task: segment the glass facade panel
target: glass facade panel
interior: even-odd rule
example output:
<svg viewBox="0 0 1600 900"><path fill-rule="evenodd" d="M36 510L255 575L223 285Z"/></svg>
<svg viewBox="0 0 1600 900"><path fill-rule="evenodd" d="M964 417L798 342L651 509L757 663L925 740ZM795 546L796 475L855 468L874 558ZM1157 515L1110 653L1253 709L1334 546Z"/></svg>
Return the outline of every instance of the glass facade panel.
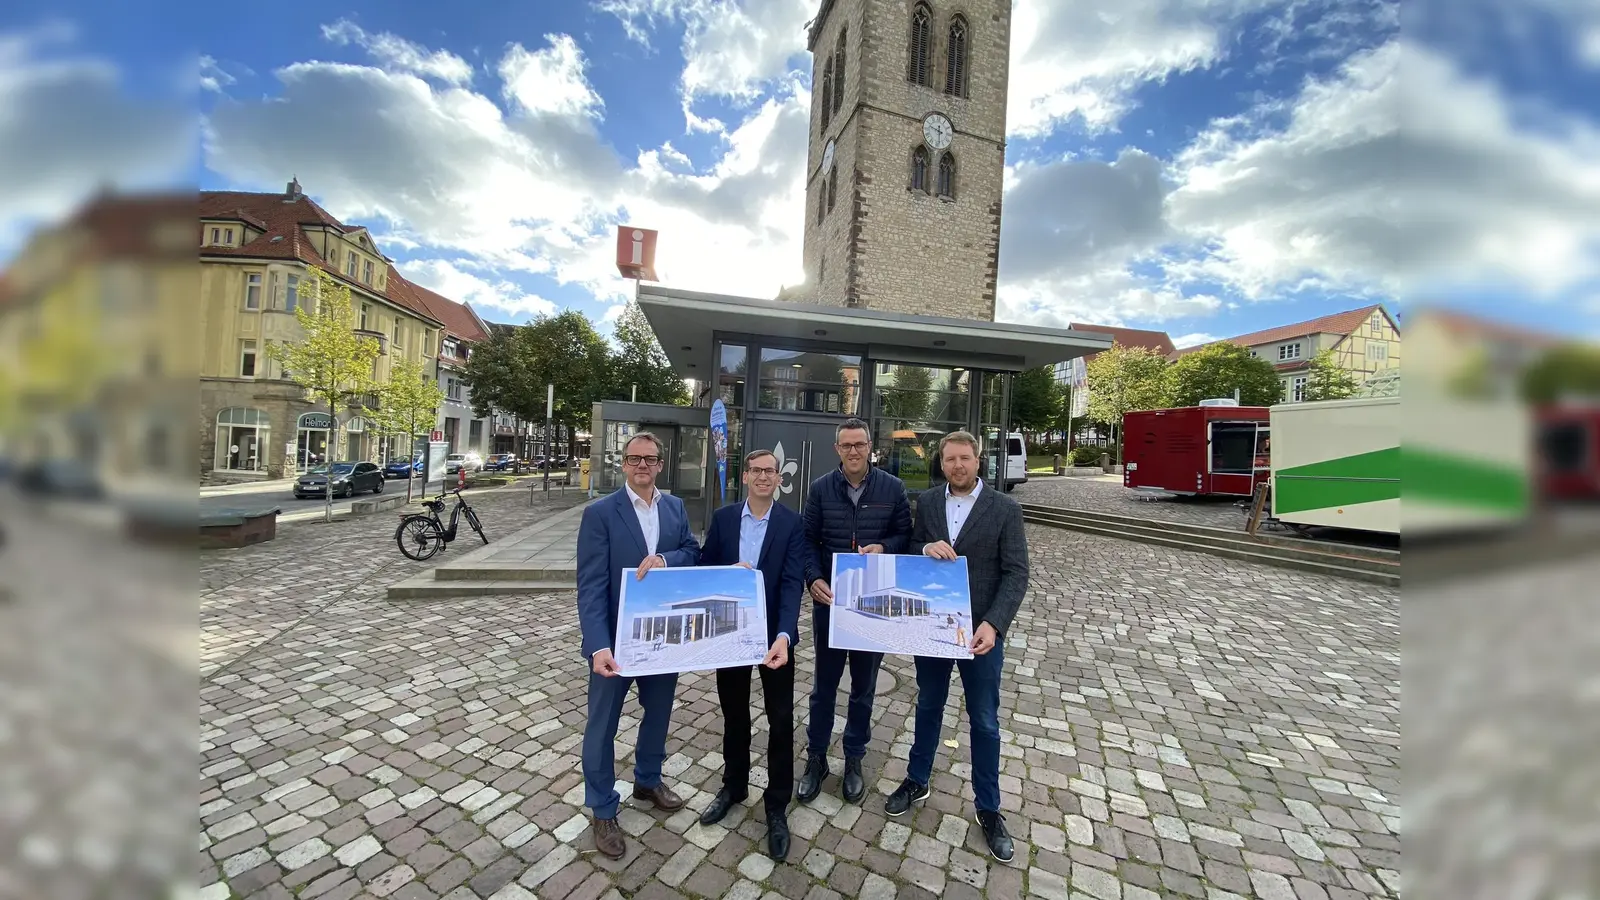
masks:
<svg viewBox="0 0 1600 900"><path fill-rule="evenodd" d="M860 390L861 356L817 351L803 351L763 348L761 352L758 406L762 409L852 415L857 414Z"/></svg>
<svg viewBox="0 0 1600 900"><path fill-rule="evenodd" d="M909 492L914 493L942 484L944 480L938 464L938 441L948 432L970 428L971 371L963 369L879 362L875 375L873 418L874 453L878 465L901 479Z"/></svg>
<svg viewBox="0 0 1600 900"><path fill-rule="evenodd" d="M724 495L715 499L716 504L736 501L742 497L742 458L745 452L743 437L749 351L746 346L723 344L718 351L719 360L718 385L715 398L723 401L727 415L726 481ZM717 476L714 467L709 478L714 486Z"/></svg>

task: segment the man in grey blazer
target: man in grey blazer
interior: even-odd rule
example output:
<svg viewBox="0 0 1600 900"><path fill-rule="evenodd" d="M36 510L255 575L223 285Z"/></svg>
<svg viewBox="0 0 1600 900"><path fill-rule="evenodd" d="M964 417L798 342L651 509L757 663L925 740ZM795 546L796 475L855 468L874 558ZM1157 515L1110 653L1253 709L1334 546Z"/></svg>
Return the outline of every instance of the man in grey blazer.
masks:
<svg viewBox="0 0 1600 900"><path fill-rule="evenodd" d="M960 670L972 736L973 784L977 816L992 856L1005 863L1013 858L1013 842L1000 813L1000 742L999 709L1004 637L1022 602L1029 575L1028 553L1020 505L997 489L985 487L979 478L978 440L969 432L955 431L940 439L940 463L947 482L943 490L931 489L920 494L910 551L945 560L966 557L974 627L970 643L973 660L915 657L918 688L914 741L909 755L908 778L885 800L886 813L899 817L927 797L953 666Z"/></svg>

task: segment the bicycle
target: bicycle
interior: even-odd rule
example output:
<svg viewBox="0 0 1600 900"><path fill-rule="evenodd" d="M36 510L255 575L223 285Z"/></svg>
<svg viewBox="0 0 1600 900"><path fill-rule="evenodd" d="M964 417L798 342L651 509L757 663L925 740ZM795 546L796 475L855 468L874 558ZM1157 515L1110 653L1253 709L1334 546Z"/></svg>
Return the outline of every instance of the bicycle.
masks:
<svg viewBox="0 0 1600 900"><path fill-rule="evenodd" d="M431 558L457 537L458 518L464 513L467 523L485 544L489 543L476 513L461 494L461 488L445 492L455 494L457 501L447 528L439 518L445 507L445 495L433 500L424 499L423 505L430 511L426 514L412 513L402 517L395 536L398 547L405 556L416 561L424 561Z"/></svg>

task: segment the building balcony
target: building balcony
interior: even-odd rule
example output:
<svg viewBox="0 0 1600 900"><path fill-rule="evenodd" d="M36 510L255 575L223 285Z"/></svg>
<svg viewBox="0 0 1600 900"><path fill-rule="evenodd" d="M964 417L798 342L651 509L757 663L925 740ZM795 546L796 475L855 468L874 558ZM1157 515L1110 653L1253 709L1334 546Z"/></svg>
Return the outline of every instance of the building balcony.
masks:
<svg viewBox="0 0 1600 900"><path fill-rule="evenodd" d="M387 355L389 348L389 337L382 332L368 329L357 328L353 330L357 336L370 338L374 339L378 342L380 355Z"/></svg>

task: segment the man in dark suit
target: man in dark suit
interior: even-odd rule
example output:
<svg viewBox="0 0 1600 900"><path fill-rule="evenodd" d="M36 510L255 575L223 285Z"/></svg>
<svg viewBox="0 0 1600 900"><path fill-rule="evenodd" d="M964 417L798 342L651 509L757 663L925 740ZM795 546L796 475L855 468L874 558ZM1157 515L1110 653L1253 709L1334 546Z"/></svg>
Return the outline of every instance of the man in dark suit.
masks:
<svg viewBox="0 0 1600 900"><path fill-rule="evenodd" d="M1005 863L1013 858L1013 842L1000 813L1000 744L999 707L1004 637L1021 604L1029 578L1028 552L1020 506L998 489L987 487L977 477L979 457L977 438L965 431L948 433L940 442L940 462L947 482L943 490L933 489L921 493L910 552L947 560L966 557L974 627L970 645L974 659L957 661L945 658L915 657L918 688L914 735L906 780L885 800L886 813L898 817L929 796L929 784L938 747L953 666L960 669L971 732L973 783L977 816L992 856Z"/></svg>
<svg viewBox="0 0 1600 900"><path fill-rule="evenodd" d="M833 553L905 553L911 538L911 515L903 481L871 464L871 438L866 421L849 417L836 428L836 450L841 461L839 468L812 481L804 510L807 542L810 546L806 577L813 603L813 635L816 646L816 660L807 736L808 759L797 789L797 800L809 804L820 792L823 781L828 775L827 750L831 743L838 686L847 667L851 678L843 738L844 768L840 784L846 802L861 802L867 788L863 760L871 734L871 718L882 653L832 648L829 642Z"/></svg>
<svg viewBox="0 0 1600 900"><path fill-rule="evenodd" d="M768 828L768 853L778 861L787 858L790 842L786 813L794 782L794 644L796 640L806 554L803 522L798 514L773 500L781 478L773 452L759 449L746 455L742 477L748 500L722 507L713 516L700 559L701 565L741 565L759 570L764 580L769 651L759 670L768 725L768 784L764 796ZM731 808L747 799L750 768L751 727L749 666L717 669L717 689L724 720L724 770L722 787L699 818L707 826L723 820Z"/></svg>
<svg viewBox="0 0 1600 900"><path fill-rule="evenodd" d="M622 677L613 653L620 594L620 574L629 569L640 580L653 568L695 566L699 559L699 547L690 530L683 501L660 492L654 484L663 456L662 441L645 431L631 438L624 449L625 486L591 505L583 512L578 538L578 607L584 656L593 669L588 686L588 713L583 742L583 768L586 785L586 804L592 812L595 847L608 857L621 858L626 852L625 839L616 818L621 798L615 789L615 738L631 678ZM662 782L666 737L677 677L675 673L636 678L643 715L637 744L633 797L666 811L678 810L684 802Z"/></svg>

